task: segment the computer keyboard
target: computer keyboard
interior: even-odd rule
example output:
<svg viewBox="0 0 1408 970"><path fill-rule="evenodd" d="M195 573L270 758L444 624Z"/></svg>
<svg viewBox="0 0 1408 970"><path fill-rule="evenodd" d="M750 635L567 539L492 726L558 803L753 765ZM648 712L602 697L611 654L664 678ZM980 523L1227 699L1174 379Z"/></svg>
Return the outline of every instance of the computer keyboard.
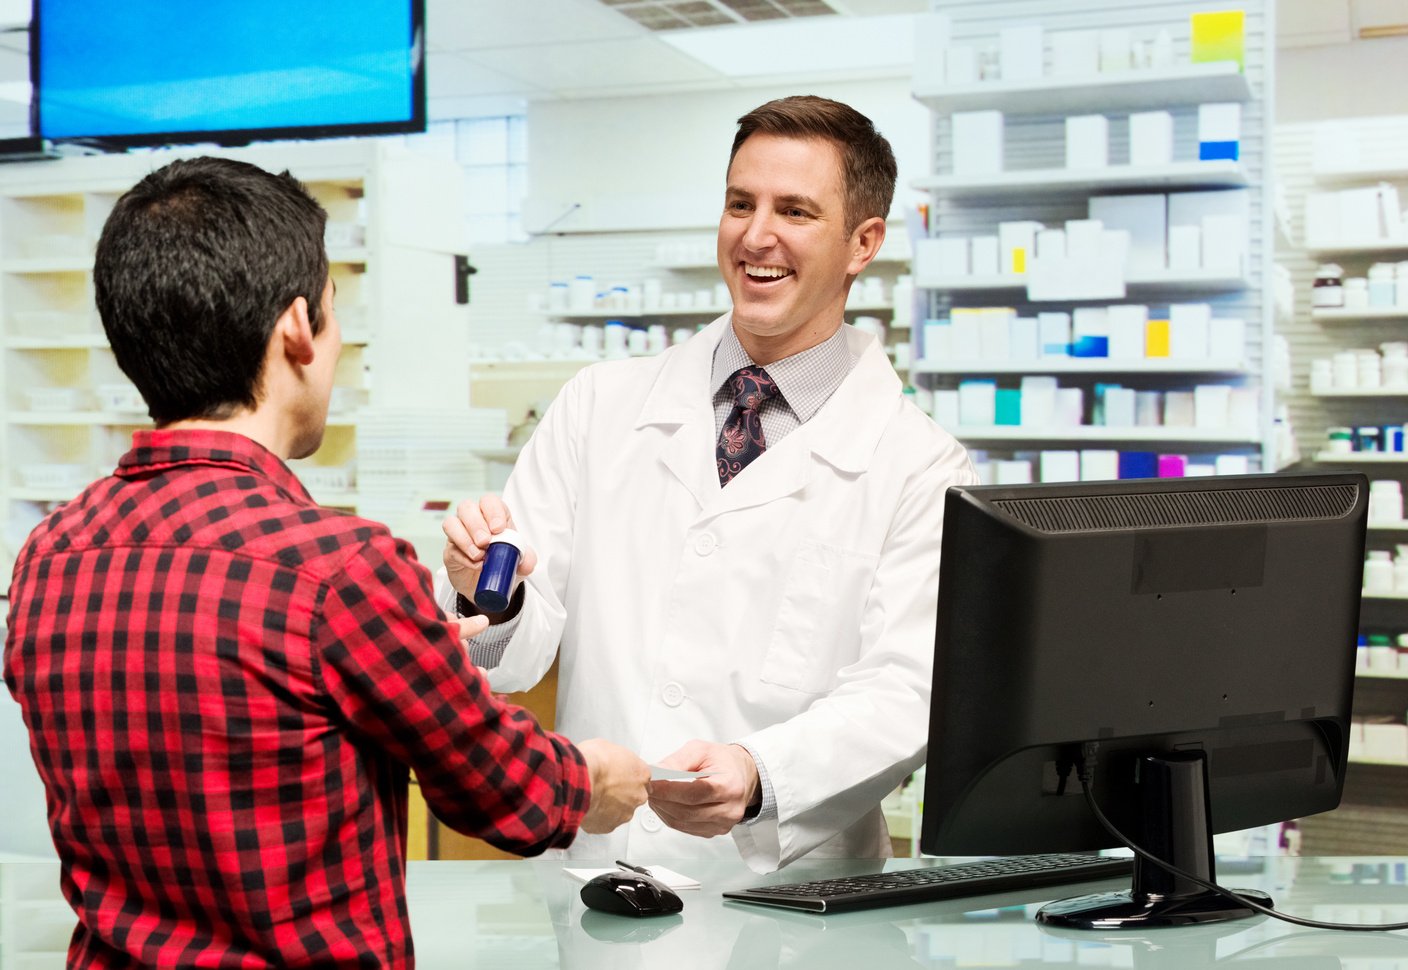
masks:
<svg viewBox="0 0 1408 970"><path fill-rule="evenodd" d="M1053 885L1131 875L1134 859L1125 857L1105 857L1082 854L1045 854L988 859L961 863L727 891L722 894L728 900L823 913L908 904L1029 889Z"/></svg>

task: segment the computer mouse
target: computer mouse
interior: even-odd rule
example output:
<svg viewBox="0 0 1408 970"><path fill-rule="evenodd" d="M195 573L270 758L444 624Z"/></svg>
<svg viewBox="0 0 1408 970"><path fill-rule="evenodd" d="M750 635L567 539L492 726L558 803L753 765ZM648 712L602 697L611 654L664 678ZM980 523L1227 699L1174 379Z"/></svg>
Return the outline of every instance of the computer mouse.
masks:
<svg viewBox="0 0 1408 970"><path fill-rule="evenodd" d="M665 884L647 875L628 871L614 871L595 876L585 883L580 893L583 902L590 908L614 914L641 917L679 913L683 907L682 899Z"/></svg>

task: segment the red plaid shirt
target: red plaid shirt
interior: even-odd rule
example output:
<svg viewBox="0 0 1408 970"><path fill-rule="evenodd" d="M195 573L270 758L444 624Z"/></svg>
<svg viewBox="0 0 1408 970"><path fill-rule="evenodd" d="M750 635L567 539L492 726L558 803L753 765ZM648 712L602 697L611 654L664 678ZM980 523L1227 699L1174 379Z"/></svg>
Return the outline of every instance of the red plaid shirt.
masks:
<svg viewBox="0 0 1408 970"><path fill-rule="evenodd" d="M589 780L580 753L566 740L542 730L526 711L497 702L433 602L429 574L384 526L317 506L283 462L244 436L214 431L141 431L116 471L49 516L31 535L16 564L4 661L5 681L22 707L36 763L46 785L50 826L63 864L63 888L80 921L70 947L69 966L179 965L216 967L403 966L413 961L404 891L409 767L436 815L454 828L526 855L570 843L589 801Z"/></svg>

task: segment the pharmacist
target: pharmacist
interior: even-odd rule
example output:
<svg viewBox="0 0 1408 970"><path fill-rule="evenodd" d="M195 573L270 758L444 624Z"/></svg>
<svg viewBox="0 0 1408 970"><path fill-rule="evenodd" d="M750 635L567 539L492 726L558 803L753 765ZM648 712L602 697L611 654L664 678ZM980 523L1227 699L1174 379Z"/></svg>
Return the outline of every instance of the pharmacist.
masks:
<svg viewBox="0 0 1408 970"><path fill-rule="evenodd" d="M572 857L647 862L739 853L754 870L770 871L802 857L879 857L891 854L879 801L921 762L926 741L944 490L977 480L963 447L908 401L879 341L842 324L848 290L882 243L897 170L890 146L865 117L845 105L811 96L773 100L741 118L729 163L716 251L734 308L684 344L653 357L611 361L586 368L561 391L515 466L503 496L466 500L447 521L442 603L470 614L491 535L512 527L526 543L517 571L525 579L470 650L497 690L525 690L544 676L561 644L557 728L570 736L603 736L664 767L706 773L695 780L653 781L650 805L610 836L579 836L568 852Z"/></svg>

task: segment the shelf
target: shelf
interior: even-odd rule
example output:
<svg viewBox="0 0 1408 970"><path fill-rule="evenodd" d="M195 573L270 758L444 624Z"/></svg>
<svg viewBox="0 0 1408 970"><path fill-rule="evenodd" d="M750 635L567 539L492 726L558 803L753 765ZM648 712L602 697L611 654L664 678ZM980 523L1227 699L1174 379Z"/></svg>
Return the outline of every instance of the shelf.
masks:
<svg viewBox="0 0 1408 970"><path fill-rule="evenodd" d="M1408 680L1408 672L1398 671L1381 671L1361 669L1357 668L1355 674L1356 678L1363 679Z"/></svg>
<svg viewBox="0 0 1408 970"><path fill-rule="evenodd" d="M541 311L543 315L553 319L572 320L644 320L662 317L694 316L699 317L716 317L731 310L731 305L704 307L699 306L663 308L634 312L622 310L565 311L547 310ZM892 302L885 301L880 303L848 303L843 310L847 313L890 312L895 308Z"/></svg>
<svg viewBox="0 0 1408 970"><path fill-rule="evenodd" d="M1408 239L1377 239L1342 242L1318 241L1306 241L1304 248L1311 253L1320 256L1344 256L1367 255L1386 253L1408 252Z"/></svg>
<svg viewBox="0 0 1408 970"><path fill-rule="evenodd" d="M1249 282L1241 275L1228 275L1222 272L1207 271L1192 274L1164 272L1127 277L1125 281L1127 288L1189 292L1230 292L1247 288ZM915 286L920 289L965 292L1026 291L1027 279L1024 275L1004 274L996 276L938 278L931 280L916 277ZM1039 302L1062 303L1081 302L1077 299L1044 301ZM1108 298L1092 298L1109 303Z"/></svg>
<svg viewBox="0 0 1408 970"><path fill-rule="evenodd" d="M1312 319L1330 323L1361 321L1408 321L1408 307L1392 307L1387 308L1325 309L1312 309L1310 315Z"/></svg>
<svg viewBox="0 0 1408 970"><path fill-rule="evenodd" d="M1336 453L1323 451L1315 454L1314 458L1316 462L1332 464L1379 464L1408 463L1408 452L1362 452Z"/></svg>
<svg viewBox="0 0 1408 970"><path fill-rule="evenodd" d="M7 490L10 498L14 500L41 502L63 502L72 500L87 485L76 488L61 489L45 488L13 487Z"/></svg>
<svg viewBox="0 0 1408 970"><path fill-rule="evenodd" d="M1153 442L1170 442L1233 444L1258 444L1261 440L1251 432L1221 429L1142 427L1121 428L1117 427L1091 426L1044 428L1017 426L973 426L957 425L947 429L959 440L965 442L979 440L1040 441Z"/></svg>
<svg viewBox="0 0 1408 970"><path fill-rule="evenodd" d="M1377 759L1360 756L1351 755L1348 759L1349 763L1356 764L1401 767L1408 767L1408 760L1394 759Z"/></svg>
<svg viewBox="0 0 1408 970"><path fill-rule="evenodd" d="M986 81L932 90L915 90L914 97L932 110L941 113L972 110L995 109L1010 115L1055 114L1073 115L1107 111L1147 110L1150 104L1177 105L1250 100L1250 83L1235 61L1223 61L1157 70L1147 69L1112 72L1085 79L1047 79L1017 82Z"/></svg>
<svg viewBox="0 0 1408 970"><path fill-rule="evenodd" d="M1372 531L1376 530L1383 531L1408 531L1408 520L1393 520L1377 521L1370 519L1367 523L1368 530Z"/></svg>
<svg viewBox="0 0 1408 970"><path fill-rule="evenodd" d="M365 264L369 258L369 250L365 247L337 247L327 249L329 264Z"/></svg>
<svg viewBox="0 0 1408 970"><path fill-rule="evenodd" d="M478 448L472 449L472 454L481 459L488 462L511 463L516 461L521 451L521 446L511 447L507 446L500 448Z"/></svg>
<svg viewBox="0 0 1408 970"><path fill-rule="evenodd" d="M1367 591L1362 591L1362 599L1371 600L1403 600L1408 601L1408 593L1371 593Z"/></svg>
<svg viewBox="0 0 1408 970"><path fill-rule="evenodd" d="M1347 389L1327 391L1311 392L1309 396L1317 398L1401 398L1408 397L1408 388L1394 389L1376 388L1368 389Z"/></svg>
<svg viewBox="0 0 1408 970"><path fill-rule="evenodd" d="M916 189L952 196L984 196L1017 191L1048 194L1063 192L1083 192L1132 187L1155 189L1232 187L1245 186L1249 181L1240 161L1219 160L1176 163L1155 167L1114 166L1097 170L1073 170L1062 168L1011 171L983 177L947 175L916 179L911 184Z"/></svg>
<svg viewBox="0 0 1408 970"><path fill-rule="evenodd" d="M39 257L7 259L0 263L0 271L16 274L38 274L83 273L91 272L94 260L93 255L68 257Z"/></svg>
<svg viewBox="0 0 1408 970"><path fill-rule="evenodd" d="M1361 182L1398 181L1408 180L1408 169L1401 167L1367 166L1362 165L1343 168L1312 170L1312 177L1318 185L1331 185Z"/></svg>
<svg viewBox="0 0 1408 970"><path fill-rule="evenodd" d="M15 350L37 350L41 351L64 350L107 349L109 345L105 336L98 334L82 334L80 335L53 337L10 337L5 339L5 348Z"/></svg>
<svg viewBox="0 0 1408 970"><path fill-rule="evenodd" d="M930 362L921 360L911 365L911 373L939 375L986 374L1096 374L1108 373L1131 374L1245 374L1249 372L1246 362L1216 361L1176 361L1167 359L1130 361L1106 358L1046 358L1037 360L992 362L975 361Z"/></svg>

